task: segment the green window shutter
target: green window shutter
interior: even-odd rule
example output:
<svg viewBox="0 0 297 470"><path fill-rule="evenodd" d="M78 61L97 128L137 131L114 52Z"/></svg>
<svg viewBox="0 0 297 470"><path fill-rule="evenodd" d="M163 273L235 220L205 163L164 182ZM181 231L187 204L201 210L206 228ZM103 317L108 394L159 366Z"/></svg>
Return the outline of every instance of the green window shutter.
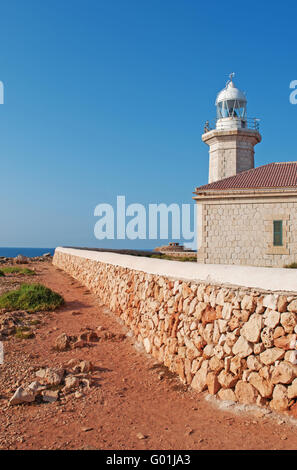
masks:
<svg viewBox="0 0 297 470"><path fill-rule="evenodd" d="M282 226L282 221L280 220L277 220L273 221L273 245L276 246L282 246L283 244L283 240L282 231L283 233Z"/></svg>

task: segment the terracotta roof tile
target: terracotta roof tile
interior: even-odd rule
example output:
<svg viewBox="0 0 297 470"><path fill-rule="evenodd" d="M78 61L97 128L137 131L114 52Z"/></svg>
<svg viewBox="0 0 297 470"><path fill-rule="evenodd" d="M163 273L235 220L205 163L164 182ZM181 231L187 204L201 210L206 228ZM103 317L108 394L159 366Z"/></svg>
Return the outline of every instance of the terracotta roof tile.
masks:
<svg viewBox="0 0 297 470"><path fill-rule="evenodd" d="M239 173L237 175L230 177L205 185L196 188L196 192L207 190L251 189L262 188L290 188L297 187L297 162L282 162L278 163L272 163Z"/></svg>

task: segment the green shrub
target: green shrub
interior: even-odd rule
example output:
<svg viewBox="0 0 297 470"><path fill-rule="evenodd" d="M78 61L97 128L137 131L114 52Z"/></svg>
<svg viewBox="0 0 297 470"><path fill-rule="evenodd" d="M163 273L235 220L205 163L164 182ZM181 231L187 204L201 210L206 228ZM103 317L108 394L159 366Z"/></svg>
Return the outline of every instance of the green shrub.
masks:
<svg viewBox="0 0 297 470"><path fill-rule="evenodd" d="M294 262L290 264L283 266L286 268L297 269L297 262Z"/></svg>
<svg viewBox="0 0 297 470"><path fill-rule="evenodd" d="M5 276L4 272L2 271L4 270L0 270L0 277L1 277Z"/></svg>
<svg viewBox="0 0 297 470"><path fill-rule="evenodd" d="M17 327L15 333L15 337L19 339L30 339L34 338L34 335L32 331L29 327Z"/></svg>
<svg viewBox="0 0 297 470"><path fill-rule="evenodd" d="M19 289L10 291L5 293L0 296L0 308L5 308L11 310L26 310L27 312L46 311L51 311L57 308L63 304L64 300L62 296L48 288L40 284L22 284Z"/></svg>
<svg viewBox="0 0 297 470"><path fill-rule="evenodd" d="M161 254L154 254L149 257L153 258L167 260L179 261L184 262L197 262L197 259L198 258L189 256L179 257L172 256L160 253Z"/></svg>
<svg viewBox="0 0 297 470"><path fill-rule="evenodd" d="M32 270L28 268L14 267L5 267L3 268L2 269L3 273L12 274L16 274L31 275L35 275L35 271Z"/></svg>

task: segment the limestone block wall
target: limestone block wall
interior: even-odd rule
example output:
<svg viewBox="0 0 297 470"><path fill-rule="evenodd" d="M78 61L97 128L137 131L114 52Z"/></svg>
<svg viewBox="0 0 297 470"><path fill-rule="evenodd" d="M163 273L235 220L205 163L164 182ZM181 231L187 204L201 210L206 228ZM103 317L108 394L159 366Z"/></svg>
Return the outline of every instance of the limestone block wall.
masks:
<svg viewBox="0 0 297 470"><path fill-rule="evenodd" d="M203 204L204 217L203 224L203 244L199 259L201 262L217 264L217 263L276 267L283 267L287 264L297 262L297 202L283 202L277 201L269 203L265 200L258 202L254 200L253 202L247 200L241 203L227 202L222 201ZM283 220L283 247L273 247L273 220Z"/></svg>
<svg viewBox="0 0 297 470"><path fill-rule="evenodd" d="M297 352L296 348L297 318L297 293L271 292L254 288L217 284L208 280L179 279L177 265L182 264L183 277L187 269L192 277L192 263L181 263L173 261L147 260L134 257L103 253L57 248L53 260L54 265L64 270L96 294L129 328L148 353L178 375L183 383L190 385L199 392L207 391L221 399L266 406L278 411L288 411L297 401ZM170 263L174 263L175 276L165 276L162 263L170 270ZM131 258L138 268L131 268ZM154 267L161 269L159 275ZM194 263L198 271L200 266ZM265 268L252 268L259 269L264 272Z"/></svg>

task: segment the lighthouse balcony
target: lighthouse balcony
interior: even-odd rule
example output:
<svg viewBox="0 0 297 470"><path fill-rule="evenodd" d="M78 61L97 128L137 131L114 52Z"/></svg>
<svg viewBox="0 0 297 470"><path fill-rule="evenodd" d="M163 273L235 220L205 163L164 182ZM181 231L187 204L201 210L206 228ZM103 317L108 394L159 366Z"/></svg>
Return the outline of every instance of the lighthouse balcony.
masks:
<svg viewBox="0 0 297 470"><path fill-rule="evenodd" d="M231 117L218 118L212 122L206 121L204 128L204 133L214 130L226 131L236 129L247 129L259 132L259 119L255 118L242 118L233 116Z"/></svg>

